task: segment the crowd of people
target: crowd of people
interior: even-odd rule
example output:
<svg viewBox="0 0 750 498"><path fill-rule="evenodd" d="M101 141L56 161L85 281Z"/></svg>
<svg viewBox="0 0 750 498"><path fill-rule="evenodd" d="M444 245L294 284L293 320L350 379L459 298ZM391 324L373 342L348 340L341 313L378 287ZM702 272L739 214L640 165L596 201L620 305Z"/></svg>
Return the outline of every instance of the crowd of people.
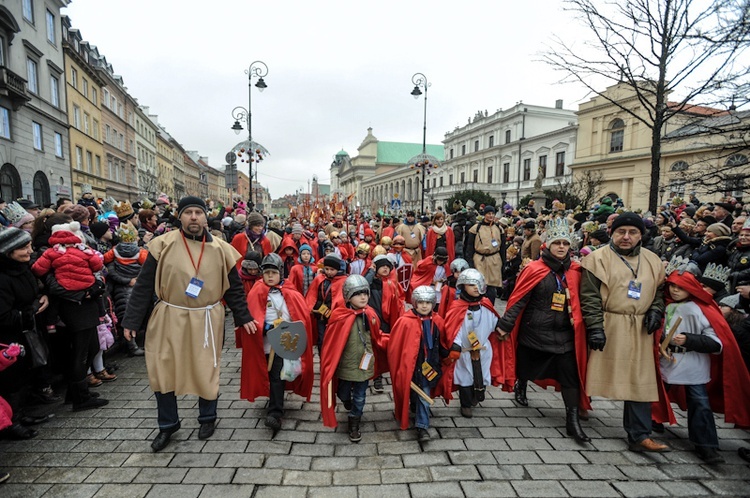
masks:
<svg viewBox="0 0 750 498"><path fill-rule="evenodd" d="M750 218L734 198L711 203L674 198L655 213L631 213L607 196L589 209L568 210L556 200L549 209L454 205L450 215L440 208L429 216L323 212L309 218L264 216L236 198L231 206L189 196L173 201L165 195L138 203L95 198L89 189L75 202L61 197L54 206L40 206L22 199L0 205L0 438L31 439L50 414L41 414L36 405L66 403L75 411L97 409L108 403L94 388L117 379L114 351L145 357L149 380L157 402L159 434L150 446L160 452L180 426L176 396L199 395L199 439L210 438L215 429L226 306L234 316L236 346L242 349L241 398L268 398L265 426L281 431L286 390L311 400L314 354L320 357L320 399L323 425L337 427L336 403L343 403L350 441L359 443L367 395L382 393L390 380L397 421L407 430L412 417L419 442L429 441L430 408L438 396L449 402L457 391L461 416L470 418L490 385L509 391L518 405L528 407L527 382L560 389L565 408L565 431L582 445L591 442L582 425L592 408L591 396L625 401L623 424L631 451L663 452L671 448L651 437L675 421L672 402L687 409L689 436L699 457L708 463L722 463L713 413L740 427L750 427Z"/></svg>

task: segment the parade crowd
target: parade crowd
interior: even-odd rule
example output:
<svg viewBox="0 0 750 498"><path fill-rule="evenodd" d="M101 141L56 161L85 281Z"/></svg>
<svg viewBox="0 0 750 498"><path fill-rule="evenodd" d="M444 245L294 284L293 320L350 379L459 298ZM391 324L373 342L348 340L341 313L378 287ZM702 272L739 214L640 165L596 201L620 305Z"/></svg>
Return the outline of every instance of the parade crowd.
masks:
<svg viewBox="0 0 750 498"><path fill-rule="evenodd" d="M427 443L434 398L457 399L461 416L470 418L493 386L508 392L519 406L529 406L528 382L559 390L565 405L565 432L583 446L591 441L584 428L594 397L624 401L623 428L631 451L666 452L669 446L651 436L676 423L673 404L687 411L688 434L698 456L708 464L722 463L714 414L742 429L750 425L750 219L742 205L730 197L714 204L675 197L654 213L629 212L608 196L592 207L569 209L556 201L548 208L458 204L418 217L414 210L396 214L349 212L334 203L301 216L267 217L236 197L231 206L191 196L173 200L164 195L137 203L95 198L86 186L80 200L62 199L50 207L23 200L0 202L0 439L32 439L48 418L37 406L65 403L74 411L96 409L108 404L95 387L117 380L115 352L144 357L157 404L159 433L150 446L160 452L180 426L177 396L198 395L199 439L211 438L216 426L225 314L231 310L236 330L227 340L242 350L240 397L249 401L268 397L265 427L281 431L287 390L310 402L314 382L313 357L320 362L320 408L326 428L345 420L350 441L359 442L367 397L392 386L394 414L402 430L413 428L420 442ZM740 447L739 455L750 462L750 450ZM501 315L495 301L508 301Z"/></svg>

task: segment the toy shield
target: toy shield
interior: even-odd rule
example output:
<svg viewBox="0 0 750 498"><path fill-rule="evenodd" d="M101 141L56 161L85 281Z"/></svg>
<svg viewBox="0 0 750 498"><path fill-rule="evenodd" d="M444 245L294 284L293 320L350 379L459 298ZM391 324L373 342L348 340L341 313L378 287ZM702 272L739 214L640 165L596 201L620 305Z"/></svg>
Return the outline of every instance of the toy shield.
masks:
<svg viewBox="0 0 750 498"><path fill-rule="evenodd" d="M307 347L307 334L304 325L302 321L297 321L293 322L282 322L276 327L267 332L267 336L269 343L277 355L285 359L294 360L299 359Z"/></svg>
<svg viewBox="0 0 750 498"><path fill-rule="evenodd" d="M399 284L406 293L409 287L410 280L412 276L413 266L412 264L406 264L396 269L397 279Z"/></svg>

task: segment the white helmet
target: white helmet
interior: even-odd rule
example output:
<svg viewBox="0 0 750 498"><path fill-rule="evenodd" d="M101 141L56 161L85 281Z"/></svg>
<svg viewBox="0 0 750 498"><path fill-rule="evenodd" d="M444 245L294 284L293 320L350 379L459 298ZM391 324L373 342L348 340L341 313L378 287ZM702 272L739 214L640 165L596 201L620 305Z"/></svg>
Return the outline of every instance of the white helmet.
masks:
<svg viewBox="0 0 750 498"><path fill-rule="evenodd" d="M470 267L468 263L465 259L461 258L456 258L451 262L450 267L451 272L462 272Z"/></svg>
<svg viewBox="0 0 750 498"><path fill-rule="evenodd" d="M411 300L414 307L420 302L428 302L434 305L437 297L436 292L434 288L430 286L423 285L416 288L412 293Z"/></svg>
<svg viewBox="0 0 750 498"><path fill-rule="evenodd" d="M353 274L348 276L345 281L343 287L343 292L345 300L348 301L354 295L360 292L365 291L369 294L369 285L366 279L361 275L357 274Z"/></svg>
<svg viewBox="0 0 750 498"><path fill-rule="evenodd" d="M456 287L460 290L462 290L462 286L467 284L470 285L477 285L480 294L485 294L487 289L486 283L483 275L477 270L472 268L468 268L461 273L457 279Z"/></svg>

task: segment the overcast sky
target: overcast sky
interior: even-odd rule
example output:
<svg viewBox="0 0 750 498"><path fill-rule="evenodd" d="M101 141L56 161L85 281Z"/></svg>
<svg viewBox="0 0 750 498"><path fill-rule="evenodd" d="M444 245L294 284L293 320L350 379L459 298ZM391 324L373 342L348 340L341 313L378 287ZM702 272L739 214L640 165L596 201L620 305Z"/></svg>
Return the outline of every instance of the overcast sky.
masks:
<svg viewBox="0 0 750 498"><path fill-rule="evenodd" d="M64 10L85 40L97 46L140 104L147 105L170 134L190 150L198 150L214 167L223 168L225 154L246 134L237 137L232 130L231 109L248 104L246 70L252 61L261 60L268 64L267 88L263 94L252 88L253 138L271 152L260 165L259 181L270 188L273 199L306 186L314 173L322 183L329 183L329 167L336 152L343 148L353 157L369 126L379 140L422 143L423 100L410 97L412 75L420 71L428 77L427 142L439 145L447 132L464 125L478 111L512 107L518 100L529 104L553 106L556 99L564 99L564 108L573 109L588 98L583 88L556 83L561 77L538 59L555 34L573 41L580 28L557 0L501 1L497 0L351 1L126 0L75 0Z"/></svg>

